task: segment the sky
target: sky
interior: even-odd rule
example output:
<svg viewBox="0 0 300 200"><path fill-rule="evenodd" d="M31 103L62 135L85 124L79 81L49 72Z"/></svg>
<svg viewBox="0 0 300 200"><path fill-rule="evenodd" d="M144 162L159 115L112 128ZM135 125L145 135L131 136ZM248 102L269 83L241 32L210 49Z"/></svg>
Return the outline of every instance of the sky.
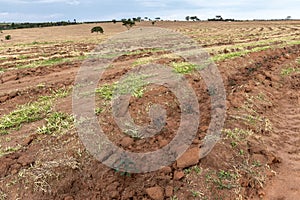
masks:
<svg viewBox="0 0 300 200"><path fill-rule="evenodd" d="M159 0L104 0L99 1L87 0L0 0L0 22L26 22L71 21L75 19L79 22L88 21L101 21L126 18L139 17L148 17L153 19L157 17L167 20L185 20L185 16L197 16L202 20L206 20L209 18L213 18L217 15L221 15L223 18L238 19L244 20L247 19L283 19L290 15L294 19L300 19L300 0L213 0L167 0L163 1Z"/></svg>

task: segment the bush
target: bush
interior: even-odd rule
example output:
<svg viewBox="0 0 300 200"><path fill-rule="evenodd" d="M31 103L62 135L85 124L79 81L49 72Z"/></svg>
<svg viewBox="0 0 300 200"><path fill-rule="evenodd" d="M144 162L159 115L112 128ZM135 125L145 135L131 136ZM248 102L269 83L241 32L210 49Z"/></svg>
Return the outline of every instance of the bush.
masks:
<svg viewBox="0 0 300 200"><path fill-rule="evenodd" d="M94 26L91 30L91 33L95 33L93 32L99 33L99 32L103 34L104 32L103 28L99 26L95 27Z"/></svg>
<svg viewBox="0 0 300 200"><path fill-rule="evenodd" d="M10 40L11 39L11 35L6 35L5 38L6 40Z"/></svg>
<svg viewBox="0 0 300 200"><path fill-rule="evenodd" d="M134 21L130 19L126 20L127 19L122 19L123 24L122 25L127 27L128 30L133 26L135 25L135 21Z"/></svg>

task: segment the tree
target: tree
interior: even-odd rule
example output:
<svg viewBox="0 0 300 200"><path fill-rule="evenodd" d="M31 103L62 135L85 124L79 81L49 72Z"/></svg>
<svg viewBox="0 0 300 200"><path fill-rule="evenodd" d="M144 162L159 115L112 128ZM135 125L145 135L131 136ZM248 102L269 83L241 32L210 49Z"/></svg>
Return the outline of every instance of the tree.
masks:
<svg viewBox="0 0 300 200"><path fill-rule="evenodd" d="M192 16L188 18L192 20L195 21L199 21L200 19L196 16Z"/></svg>
<svg viewBox="0 0 300 200"><path fill-rule="evenodd" d="M152 21L152 25L154 26L156 22L157 21Z"/></svg>
<svg viewBox="0 0 300 200"><path fill-rule="evenodd" d="M115 25L117 21L116 20L116 19L113 19L112 21Z"/></svg>
<svg viewBox="0 0 300 200"><path fill-rule="evenodd" d="M156 17L155 20L160 20L161 18L160 17Z"/></svg>
<svg viewBox="0 0 300 200"><path fill-rule="evenodd" d="M217 15L216 18L218 21L223 21L223 19L221 15Z"/></svg>
<svg viewBox="0 0 300 200"><path fill-rule="evenodd" d="M288 17L285 19L289 20L293 17L289 16L286 16Z"/></svg>
<svg viewBox="0 0 300 200"><path fill-rule="evenodd" d="M187 22L188 21L190 20L190 16L186 16L185 18Z"/></svg>
<svg viewBox="0 0 300 200"><path fill-rule="evenodd" d="M123 24L121 25L125 26L128 30L131 28L133 28L131 27L135 25L135 21L134 21L130 19L126 19L128 20L124 19L122 20Z"/></svg>
<svg viewBox="0 0 300 200"><path fill-rule="evenodd" d="M6 35L5 38L7 40L11 40L11 35Z"/></svg>
<svg viewBox="0 0 300 200"><path fill-rule="evenodd" d="M141 17L137 17L137 21L140 22L141 22L142 18Z"/></svg>
<svg viewBox="0 0 300 200"><path fill-rule="evenodd" d="M91 30L91 33L95 33L93 32L99 33L99 31L102 35L104 32L104 31L102 27L98 26L95 26L97 27L93 27Z"/></svg>

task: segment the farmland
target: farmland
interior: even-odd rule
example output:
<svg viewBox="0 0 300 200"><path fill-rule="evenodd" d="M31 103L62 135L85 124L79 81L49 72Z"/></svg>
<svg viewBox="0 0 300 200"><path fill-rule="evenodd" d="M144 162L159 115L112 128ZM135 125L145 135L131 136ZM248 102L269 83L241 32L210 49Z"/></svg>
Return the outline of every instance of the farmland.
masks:
<svg viewBox="0 0 300 200"><path fill-rule="evenodd" d="M12 30L6 30L0 33L0 119L0 199L168 199L295 199L299 196L300 122L300 21L204 22L158 22L154 27L167 28L192 38L208 53L217 66L223 79L226 95L226 120L221 135L222 137L208 156L191 164L190 159L184 158L157 171L142 174L124 173L107 167L92 156L87 150L78 136L72 109L72 95L76 76L82 64L91 54L98 44L115 35L127 30L121 23L86 24L58 27ZM201 147L205 134L209 128L211 111L210 102L213 95L192 65L182 58L159 49L138 49L116 58L100 80L96 93L96 102L95 115L110 140L119 147L134 152L143 152L154 151L167 145L173 138L180 124L181 107L169 88L154 85L146 86L142 79L131 77L128 81L137 86L132 93L129 109L132 117L137 124L146 125L152 120L148 117L149 107L154 104L161 104L166 110L166 124L161 133L147 139L142 138L133 128L123 133L112 117L112 107L110 103L114 89L119 87L118 82L123 75L142 64L155 63L173 68L175 72L185 77L196 92L201 112L200 125L190 148L190 152ZM140 29L154 26L149 22L140 22L132 29ZM104 34L91 34L91 29L98 25L104 28ZM11 40L4 40L5 35L11 35Z"/></svg>

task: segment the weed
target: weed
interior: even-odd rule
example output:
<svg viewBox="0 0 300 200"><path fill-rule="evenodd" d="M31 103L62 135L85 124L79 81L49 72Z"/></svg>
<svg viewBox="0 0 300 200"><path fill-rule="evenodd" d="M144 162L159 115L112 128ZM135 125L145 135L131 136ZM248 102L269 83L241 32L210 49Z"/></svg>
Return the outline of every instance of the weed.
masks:
<svg viewBox="0 0 300 200"><path fill-rule="evenodd" d="M194 166L193 169L197 175L201 174L202 171L201 168L197 167L199 166Z"/></svg>
<svg viewBox="0 0 300 200"><path fill-rule="evenodd" d="M8 154L16 152L22 148L20 147L22 146L18 145L14 147L7 147L4 149L1 148L1 144L0 146L0 157L1 157Z"/></svg>
<svg viewBox="0 0 300 200"><path fill-rule="evenodd" d="M254 161L253 164L253 166L257 167L261 167L263 165L259 162L261 161Z"/></svg>
<svg viewBox="0 0 300 200"><path fill-rule="evenodd" d="M170 196L170 200L179 200L177 196L176 195L171 197Z"/></svg>
<svg viewBox="0 0 300 200"><path fill-rule="evenodd" d="M123 95L130 94L135 97L140 99L143 95L145 90L145 87L148 83L144 80L149 76L139 75L131 75L126 78L120 82L118 82L111 84L106 84L97 89L96 90L96 94L97 93L103 98L106 100L112 100L114 93L117 95Z"/></svg>
<svg viewBox="0 0 300 200"><path fill-rule="evenodd" d="M0 189L0 200L6 200L8 198L7 194L6 194L2 191Z"/></svg>
<svg viewBox="0 0 300 200"><path fill-rule="evenodd" d="M147 78L152 76L150 74L149 76L143 75L129 75L129 76L125 78L122 82L118 83L116 89L117 94L125 95L126 94L130 94L135 97L137 98L141 98L143 96L145 89L145 87L148 83L144 80Z"/></svg>
<svg viewBox="0 0 300 200"><path fill-rule="evenodd" d="M0 135L3 135L8 134L8 130L12 129L17 130L21 129L22 124L33 122L40 120L44 118L50 113L53 101L54 100L58 98L62 98L67 96L69 94L69 90L61 89L60 90L52 92L52 95L48 96L41 96L37 101L30 103L25 104L17 107L17 109L8 114L1 117L0 120Z"/></svg>
<svg viewBox="0 0 300 200"><path fill-rule="evenodd" d="M104 110L101 108L96 108L95 111L95 113L98 117Z"/></svg>
<svg viewBox="0 0 300 200"><path fill-rule="evenodd" d="M289 68L283 69L282 68L281 75L284 76L288 76L296 72L299 72L300 70L298 68L290 67Z"/></svg>
<svg viewBox="0 0 300 200"><path fill-rule="evenodd" d="M228 189L229 190L234 188L237 187L237 179L238 175L233 173L222 170L218 171L220 172L211 171L206 174L206 182L210 182L214 183L217 187L218 188L222 190L224 189Z"/></svg>
<svg viewBox="0 0 300 200"><path fill-rule="evenodd" d="M50 116L46 118L47 123L43 126L38 128L37 132L40 134L49 134L47 135L58 133L64 134L64 130L70 130L73 125L74 121L74 117L70 115L64 113L56 112L55 112L50 115Z"/></svg>
<svg viewBox="0 0 300 200"><path fill-rule="evenodd" d="M48 101L39 100L39 101L27 104L20 106L14 111L0 118L0 134L8 134L7 130L10 129L16 129L16 130L20 129L21 125L25 123L28 123L36 121L43 119L46 115L46 114L50 112L51 108L51 101L47 100Z"/></svg>
<svg viewBox="0 0 300 200"><path fill-rule="evenodd" d="M189 62L185 62L177 63L173 62L172 64L172 68L173 67L175 72L182 74L187 74L195 70L196 66L196 65L188 63Z"/></svg>
<svg viewBox="0 0 300 200"><path fill-rule="evenodd" d="M111 100L113 97L113 93L116 87L116 84L105 84L99 88L96 89L96 93L100 95L100 96L106 100Z"/></svg>
<svg viewBox="0 0 300 200"><path fill-rule="evenodd" d="M246 54L242 52L231 52L233 53L223 54L217 55L212 58L212 60L216 62L221 61L228 59L230 59L243 56L244 55Z"/></svg>
<svg viewBox="0 0 300 200"><path fill-rule="evenodd" d="M46 60L39 61L35 61L29 64L25 65L17 65L16 67L19 69L30 68L34 68L42 66L52 66L65 63L69 63L70 62L83 60L87 58L86 56L77 56L79 57L67 58L53 58Z"/></svg>
<svg viewBox="0 0 300 200"><path fill-rule="evenodd" d="M198 197L202 194L201 193L197 191L193 191L193 189L191 192L193 197Z"/></svg>
<svg viewBox="0 0 300 200"><path fill-rule="evenodd" d="M225 54L220 54L213 57L212 60L216 62L239 57L246 55L250 53L262 51L266 50L272 47L268 46L264 46L262 47L257 47L250 50L246 50L239 52L233 52Z"/></svg>
<svg viewBox="0 0 300 200"><path fill-rule="evenodd" d="M253 135L253 131L249 130L245 130L237 128L233 129L226 129L222 131L225 133L226 137L231 139L234 141L232 142L237 142L247 138L248 137L252 135Z"/></svg>
<svg viewBox="0 0 300 200"><path fill-rule="evenodd" d="M244 153L244 150L240 149L239 153L240 155L244 155L245 151Z"/></svg>
<svg viewBox="0 0 300 200"><path fill-rule="evenodd" d="M260 164L260 166L258 170L259 163L257 162L256 164L255 162L251 165L248 160L245 160L241 165L239 168L240 171L242 171L242 173L246 174L249 179L249 185L254 188L257 186L261 187L262 188L266 178L265 175L262 175L264 170Z"/></svg>
<svg viewBox="0 0 300 200"><path fill-rule="evenodd" d="M190 168L186 168L188 169L184 169L184 173L186 174L190 174L192 171L192 169Z"/></svg>

